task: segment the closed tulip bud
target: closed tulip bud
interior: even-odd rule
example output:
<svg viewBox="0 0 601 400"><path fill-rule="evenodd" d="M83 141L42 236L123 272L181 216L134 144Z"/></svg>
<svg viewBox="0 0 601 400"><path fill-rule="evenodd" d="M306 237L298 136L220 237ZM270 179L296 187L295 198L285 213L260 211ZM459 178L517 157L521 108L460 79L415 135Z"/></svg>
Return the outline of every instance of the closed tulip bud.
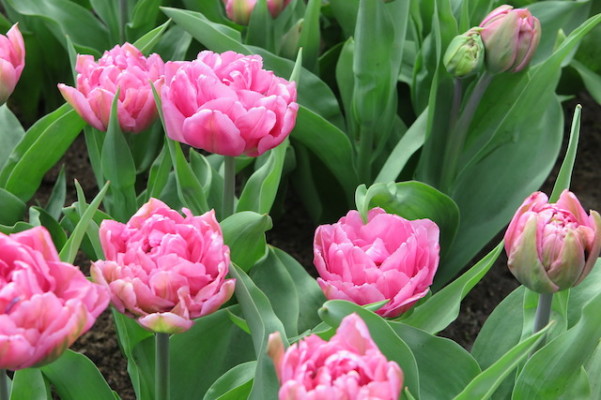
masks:
<svg viewBox="0 0 601 400"><path fill-rule="evenodd" d="M444 56L443 61L445 67L449 73L458 78L463 78L468 77L478 72L482 67L484 60L484 48L478 28L473 28L465 33L457 36L453 39L448 47Z"/></svg>
<svg viewBox="0 0 601 400"><path fill-rule="evenodd" d="M299 42L304 23L304 19L299 19L284 35L281 42L280 47L279 54L284 57L291 59L295 59L298 53L299 47Z"/></svg>
<svg viewBox="0 0 601 400"><path fill-rule="evenodd" d="M253 10L258 0L223 0L228 18L237 23L242 25L246 25L248 24ZM276 18L289 3L292 0L267 0L267 6L269 11L273 18Z"/></svg>
<svg viewBox="0 0 601 400"><path fill-rule="evenodd" d="M601 248L601 217L596 211L592 211L587 215L575 195L566 190L561 195L557 203L549 203L546 194L537 191L526 199L520 207L510 223L505 234L505 247L508 257L508 265L511 272L524 286L539 293L550 293L576 286L589 274L599 256Z"/></svg>
<svg viewBox="0 0 601 400"><path fill-rule="evenodd" d="M14 90L23 70L25 63L25 50L23 38L16 24L11 27L5 36L0 34L0 105L5 103Z"/></svg>
<svg viewBox="0 0 601 400"><path fill-rule="evenodd" d="M528 64L535 52L540 40L541 28L539 20L526 9L514 9L510 6L504 5L492 11L480 24L482 41L486 50L485 64L489 72L494 74L506 71L517 72L523 70Z"/></svg>

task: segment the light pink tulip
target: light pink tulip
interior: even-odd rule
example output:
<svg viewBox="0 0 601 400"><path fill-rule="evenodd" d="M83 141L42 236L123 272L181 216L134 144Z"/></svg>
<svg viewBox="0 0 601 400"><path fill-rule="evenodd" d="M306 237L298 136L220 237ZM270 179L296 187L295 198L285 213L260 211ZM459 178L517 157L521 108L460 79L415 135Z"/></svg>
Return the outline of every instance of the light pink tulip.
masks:
<svg viewBox="0 0 601 400"><path fill-rule="evenodd" d="M58 87L66 101L91 125L100 131L106 131L108 126L112 103L116 93L120 88L117 110L120 127L123 132L138 133L148 128L157 116L156 106L152 90L151 83L159 89L164 68L164 64L159 55L153 54L146 58L139 50L129 43L108 50L96 63L92 55L78 55L76 65L77 76L76 89L61 83Z"/></svg>
<svg viewBox="0 0 601 400"><path fill-rule="evenodd" d="M320 276L318 282L327 299L341 299L364 305L385 300L390 300L376 312L383 317L395 317L408 309L419 299L427 294L438 266L439 256L439 228L432 220L424 219L410 221L393 214L388 214L380 208L374 208L368 212L368 222L364 224L359 213L353 210L333 225L322 225L317 228L314 239L314 263Z"/></svg>
<svg viewBox="0 0 601 400"><path fill-rule="evenodd" d="M237 23L243 25L247 25L250 19L251 14L258 0L221 0L224 2L226 11L228 18ZM273 18L276 18L290 2L292 0L266 0L268 9Z"/></svg>
<svg viewBox="0 0 601 400"><path fill-rule="evenodd" d="M5 36L0 34L0 105L5 103L14 90L20 77L25 64L25 50L24 41L16 23L11 27Z"/></svg>
<svg viewBox="0 0 601 400"><path fill-rule="evenodd" d="M16 370L49 363L59 357L77 338L90 329L99 314L107 307L109 300L109 292L103 287L88 281L79 269L60 260L51 238L45 228L37 227L19 233L8 235L0 233L0 369Z"/></svg>
<svg viewBox="0 0 601 400"><path fill-rule="evenodd" d="M550 293L576 286L588 275L598 258L601 250L601 217L596 211L592 211L587 215L575 195L567 190L561 194L557 203L549 203L546 194L537 191L527 198L517 211L509 225L505 234L505 249L508 256L508 266L513 275L525 286L534 291L541 293Z"/></svg>
<svg viewBox="0 0 601 400"><path fill-rule="evenodd" d="M225 279L230 263L229 248L224 244L221 229L212 211L200 216L193 216L187 208L183 210L185 217L158 200L152 198L125 224L110 220L102 221L99 233L106 260L94 262L90 271L94 280L110 288L112 304L121 312L137 318L140 325L155 332L176 333L188 330L193 324L192 318L197 318L215 311L233 295L235 279Z"/></svg>
<svg viewBox="0 0 601 400"><path fill-rule="evenodd" d="M335 335L327 342L316 335L311 335L302 339L285 350L279 332L269 335L268 351L273 360L280 383L279 400L332 400L336 399L379 400L398 400L403 383L403 374L401 368L394 362L387 360L373 341L363 320L355 314L351 314L343 319Z"/></svg>
<svg viewBox="0 0 601 400"><path fill-rule="evenodd" d="M515 9L508 5L502 5L487 15L480 25L480 33L485 49L485 64L490 73L498 73L510 70L514 72L520 71L526 67L537 49L541 34L541 26L539 20L526 9Z"/></svg>
<svg viewBox="0 0 601 400"><path fill-rule="evenodd" d="M219 55L209 51L202 51L195 60L190 62L168 62L165 67L165 82L161 90L162 109L168 136L172 139L210 152L228 156L237 156L242 155L257 156L278 145L287 137L295 125L297 110L295 83L275 76L273 72L262 69L262 58L257 55L246 56L229 51Z"/></svg>

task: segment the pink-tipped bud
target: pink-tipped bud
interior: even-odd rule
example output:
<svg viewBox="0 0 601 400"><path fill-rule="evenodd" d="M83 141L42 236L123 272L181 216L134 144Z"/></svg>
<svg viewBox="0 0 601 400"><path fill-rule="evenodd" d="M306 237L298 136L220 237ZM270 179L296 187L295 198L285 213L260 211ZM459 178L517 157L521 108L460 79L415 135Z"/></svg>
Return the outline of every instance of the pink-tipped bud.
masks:
<svg viewBox="0 0 601 400"><path fill-rule="evenodd" d="M228 18L237 23L242 25L246 25L248 24L253 10L258 0L223 0ZM273 18L276 18L289 3L292 0L267 0L267 6L269 11Z"/></svg>
<svg viewBox="0 0 601 400"><path fill-rule="evenodd" d="M16 23L11 28L6 35L0 35L0 105L5 103L14 90L20 77L25 64L25 50L24 41Z"/></svg>
<svg viewBox="0 0 601 400"><path fill-rule="evenodd" d="M489 72L494 74L507 71L516 72L523 70L528 64L535 52L540 40L541 28L539 20L526 9L515 9L511 6L504 5L497 8L487 15L480 25L482 39L486 51L485 64Z"/></svg>
<svg viewBox="0 0 601 400"><path fill-rule="evenodd" d="M519 208L508 227L505 236L505 247L508 257L508 266L515 277L525 286L534 291L541 293L550 293L576 286L589 274L599 256L601 248L601 217L596 211L592 211L587 215L575 195L566 190L561 195L557 203L548 203L548 198L544 193L536 192L529 196Z"/></svg>

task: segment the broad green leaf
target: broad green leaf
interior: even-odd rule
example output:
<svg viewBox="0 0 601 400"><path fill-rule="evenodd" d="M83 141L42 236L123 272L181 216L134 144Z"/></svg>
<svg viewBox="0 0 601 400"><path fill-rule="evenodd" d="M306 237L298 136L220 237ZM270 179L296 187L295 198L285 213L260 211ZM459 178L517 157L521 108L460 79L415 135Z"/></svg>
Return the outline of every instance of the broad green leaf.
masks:
<svg viewBox="0 0 601 400"><path fill-rule="evenodd" d="M590 70L588 67L576 60L572 60L570 64L580 75L582 79L587 90L597 103L601 104L601 76Z"/></svg>
<svg viewBox="0 0 601 400"><path fill-rule="evenodd" d="M26 208L26 203L7 190L0 188L0 204L2 204L2 208L0 208L0 224L5 225L12 225L16 223L21 220L25 212Z"/></svg>
<svg viewBox="0 0 601 400"><path fill-rule="evenodd" d="M334 16L342 28L344 33L347 38L353 35L354 33L356 22L359 6L359 0L331 0L330 3Z"/></svg>
<svg viewBox="0 0 601 400"><path fill-rule="evenodd" d="M254 400L276 398L279 385L271 359L267 355L266 349L268 336L272 333L279 332L283 342L287 346L287 340L285 336L285 329L282 323L277 317L267 297L253 282L246 273L233 263L229 273L236 279L236 296L252 334L252 339L257 360L257 366L252 390L249 399Z"/></svg>
<svg viewBox="0 0 601 400"><path fill-rule="evenodd" d="M576 154L578 145L580 129L581 109L583 108L579 105L577 105L572 122L568 146L564 159L554 185L553 190L549 198L549 202L554 203L558 201L560 196L563 191L570 188L571 177L573 168L576 158Z"/></svg>
<svg viewBox="0 0 601 400"><path fill-rule="evenodd" d="M127 15L122 15L123 12L127 13L127 7L122 0L89 0L92 8L94 12L104 23L109 32L109 41L112 43L121 43L125 41L124 32L124 26L122 26L127 19Z"/></svg>
<svg viewBox="0 0 601 400"><path fill-rule="evenodd" d="M573 390L569 383L578 378L581 367L586 364L597 347L601 338L601 315L598 311L601 307L601 293L598 293L584 306L580 320L569 330L549 343L533 355L525 365L517 379L513 394L515 399L539 399L562 398L568 389ZM546 382L542 386L540 382Z"/></svg>
<svg viewBox="0 0 601 400"><path fill-rule="evenodd" d="M401 322L434 334L442 330L455 320L459 314L461 301L469 292L482 278L493 265L502 250L502 243L500 243L479 262L458 278L436 293L426 301L413 309L413 312L406 317L401 319Z"/></svg>
<svg viewBox="0 0 601 400"><path fill-rule="evenodd" d="M36 368L28 368L20 370L14 372L10 394L10 400L50 400L51 396L50 391L47 387L46 383L40 369Z"/></svg>
<svg viewBox="0 0 601 400"><path fill-rule="evenodd" d="M472 356L458 344L449 339L435 336L413 327L396 321L388 321L389 325L402 340L409 346L415 357L419 371L420 381L420 394L423 399L442 400L451 399L457 394L477 375L482 371Z"/></svg>
<svg viewBox="0 0 601 400"><path fill-rule="evenodd" d="M245 184L236 207L236 212L247 211L253 211L262 214L268 214L275 200L276 195L278 191L288 145L288 140L268 152L267 159L260 168L254 172Z"/></svg>
<svg viewBox="0 0 601 400"><path fill-rule="evenodd" d="M66 198L66 178L64 164L61 168L51 192L50 196L47 203L45 207L46 212L55 219L58 220L62 213L62 208L64 207Z"/></svg>
<svg viewBox="0 0 601 400"><path fill-rule="evenodd" d="M320 17L320 13L322 4L321 0L309 0L306 8L301 32L299 40L298 46L303 49L303 66L312 72L316 72L318 59L321 43L320 27L319 23Z"/></svg>
<svg viewBox="0 0 601 400"><path fill-rule="evenodd" d="M12 113L6 104L3 104L0 108L0 165L0 169L2 169L8 160L11 153L17 144L21 141L25 134L24 130L16 116Z"/></svg>
<svg viewBox="0 0 601 400"><path fill-rule="evenodd" d="M165 24L153 29L156 25L157 16L159 15L161 0L138 0L135 4L131 13L131 20L127 23L126 28L127 38L130 42L136 40L135 44L146 36L157 30L162 28ZM148 54L146 52L136 45L144 54Z"/></svg>
<svg viewBox="0 0 601 400"><path fill-rule="evenodd" d="M62 248L67 241L67 237L65 232L56 219L54 218L43 209L39 207L32 206L29 210L29 223L35 226L43 226L47 229L51 236L54 244L56 248Z"/></svg>
<svg viewBox="0 0 601 400"><path fill-rule="evenodd" d="M150 198L159 198L168 181L172 165L168 149L166 145L164 145L162 150L153 163L150 168L147 183L147 191L144 203Z"/></svg>
<svg viewBox="0 0 601 400"><path fill-rule="evenodd" d="M417 363L414 355L409 347L394 331L382 317L355 304L344 300L332 300L325 303L319 311L321 318L332 327L337 327L344 317L352 313L358 314L366 324L372 338L380 350L386 357L390 361L394 361L403 369L404 379L403 385L409 388L416 399L420 399L420 380Z"/></svg>
<svg viewBox="0 0 601 400"><path fill-rule="evenodd" d="M417 181L395 183L376 183L369 187L360 202L357 203L357 209L366 221L369 209L376 207L382 207L386 212L399 215L404 218L411 220L427 218L435 222L440 230L440 239L442 258L444 257L454 239L459 223L459 211L452 199L432 187Z"/></svg>
<svg viewBox="0 0 601 400"><path fill-rule="evenodd" d="M29 200L37 190L45 174L62 156L82 129L85 123L70 106L65 105L54 112L41 119L29 129L23 138L11 153L0 175L1 184L9 191L24 201ZM47 150L51 147L52 151Z"/></svg>
<svg viewBox="0 0 601 400"><path fill-rule="evenodd" d="M596 377L601 376L601 342L600 342L587 363L586 368L589 377ZM591 390L591 394L589 398L594 399L601 398L601 380L597 379L590 380Z"/></svg>
<svg viewBox="0 0 601 400"><path fill-rule="evenodd" d="M261 215L250 211L235 213L220 223L223 233L224 241L230 248L232 261L245 271L250 270L260 258L264 256L267 250L266 245L265 232L272 228L272 222L270 217L265 214Z"/></svg>
<svg viewBox="0 0 601 400"><path fill-rule="evenodd" d="M454 398L456 400L488 399L508 375L519 365L542 340L549 329L550 325L548 326L519 343L504 354L500 359L483 371L468 384L463 391Z"/></svg>
<svg viewBox="0 0 601 400"><path fill-rule="evenodd" d="M269 51L274 52L275 48L273 32L273 19L270 14L267 7L267 0L257 0L255 3L251 13L245 37L245 43L259 47L265 48Z"/></svg>
<svg viewBox="0 0 601 400"><path fill-rule="evenodd" d="M94 364L86 356L67 349L63 355L53 362L45 366L40 368L42 372L55 388L58 394L62 400L79 400L83 399L94 400L115 400L113 393L100 372Z"/></svg>
<svg viewBox="0 0 601 400"><path fill-rule="evenodd" d="M164 23L153 29L145 34L134 42L133 45L140 50L143 54L148 55L151 53L157 43L159 42L170 23L170 19Z"/></svg>
<svg viewBox="0 0 601 400"><path fill-rule="evenodd" d="M589 301L595 297L597 293L601 293L601 258L599 258L588 276L577 286L569 290L569 297L567 310L568 312L568 328L570 328L578 322L581 317L583 308Z"/></svg>
<svg viewBox="0 0 601 400"><path fill-rule="evenodd" d="M356 125L353 119L352 113L348 111L352 109L352 103L354 88L353 62L354 54L354 41L353 37L349 37L344 43L339 55L336 65L335 73L336 75L336 81L340 94L341 102L345 111L346 119L346 124L348 128L348 133L350 138L354 138L355 136Z"/></svg>
<svg viewBox="0 0 601 400"><path fill-rule="evenodd" d="M250 393L251 388L256 366L256 361L250 361L248 362L237 365L216 380L206 393L203 400L223 400L230 399L232 400L246 398Z"/></svg>
<svg viewBox="0 0 601 400"><path fill-rule="evenodd" d="M100 52L107 50L110 46L109 34L107 29L99 20L95 18L92 12L69 0L46 0L42 1L34 0L7 0L12 7L21 14L41 18L59 41L65 46L65 37L68 36L76 44L93 49Z"/></svg>

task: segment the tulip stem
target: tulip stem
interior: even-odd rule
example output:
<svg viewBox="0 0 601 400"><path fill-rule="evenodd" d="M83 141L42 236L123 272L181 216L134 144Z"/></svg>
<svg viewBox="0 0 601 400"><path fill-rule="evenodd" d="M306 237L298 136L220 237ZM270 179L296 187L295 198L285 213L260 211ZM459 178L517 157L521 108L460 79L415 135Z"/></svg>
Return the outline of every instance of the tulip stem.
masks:
<svg viewBox="0 0 601 400"><path fill-rule="evenodd" d="M534 326L534 333L538 332L548 324L550 319L551 309L553 297L553 293L541 293L539 296L538 305L536 310Z"/></svg>
<svg viewBox="0 0 601 400"><path fill-rule="evenodd" d="M0 369L0 400L9 400L8 382L8 378L7 373L5 369Z"/></svg>
<svg viewBox="0 0 601 400"><path fill-rule="evenodd" d="M169 384L169 334L165 333L155 333L155 400L168 400L170 391Z"/></svg>
<svg viewBox="0 0 601 400"><path fill-rule="evenodd" d="M123 44L126 40L126 35L127 13L127 4L126 0L120 0L119 3L120 7L119 8L120 19L119 30L121 44L122 42Z"/></svg>
<svg viewBox="0 0 601 400"><path fill-rule="evenodd" d="M224 159L224 175L223 210L223 218L226 218L233 214L234 210L235 188L235 157L225 156Z"/></svg>

